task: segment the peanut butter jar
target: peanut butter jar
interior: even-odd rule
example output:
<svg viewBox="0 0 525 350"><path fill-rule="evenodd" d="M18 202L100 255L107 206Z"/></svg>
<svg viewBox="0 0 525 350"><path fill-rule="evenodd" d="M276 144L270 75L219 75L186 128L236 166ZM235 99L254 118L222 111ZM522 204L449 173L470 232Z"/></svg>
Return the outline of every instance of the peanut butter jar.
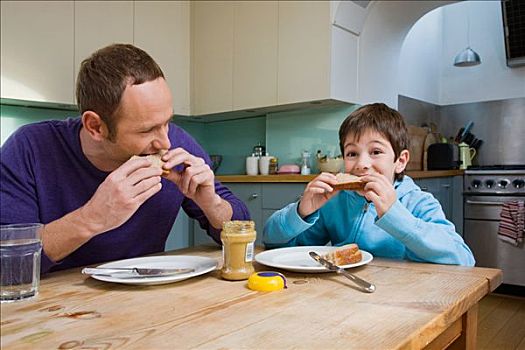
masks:
<svg viewBox="0 0 525 350"><path fill-rule="evenodd" d="M254 249L254 243L256 238L255 223L252 221L228 221L223 224L223 228L221 232L221 239L223 246L223 266L221 270L221 278L228 280L246 280L254 271L253 265Z"/></svg>

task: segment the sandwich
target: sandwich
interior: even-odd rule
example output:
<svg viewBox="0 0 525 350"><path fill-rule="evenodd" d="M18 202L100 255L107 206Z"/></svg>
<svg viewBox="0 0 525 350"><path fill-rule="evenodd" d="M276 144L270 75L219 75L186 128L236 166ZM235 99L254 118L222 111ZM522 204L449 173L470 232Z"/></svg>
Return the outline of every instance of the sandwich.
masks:
<svg viewBox="0 0 525 350"><path fill-rule="evenodd" d="M366 183L360 180L360 178L354 175L349 174L345 173L337 173L336 178L338 183L332 186L334 189L339 190L358 190L363 189Z"/></svg>
<svg viewBox="0 0 525 350"><path fill-rule="evenodd" d="M362 261L362 254L357 244L353 243L339 247L328 253L323 255L322 257L336 265L346 265L356 263Z"/></svg>
<svg viewBox="0 0 525 350"><path fill-rule="evenodd" d="M161 158L166 152L167 151L162 151L160 152L155 154L151 154L142 156L139 156L135 155L131 157L131 159L144 158L148 159L152 164L152 166L157 167L162 169L162 175L167 175L169 174L171 170L169 169L164 169L163 167L165 163Z"/></svg>

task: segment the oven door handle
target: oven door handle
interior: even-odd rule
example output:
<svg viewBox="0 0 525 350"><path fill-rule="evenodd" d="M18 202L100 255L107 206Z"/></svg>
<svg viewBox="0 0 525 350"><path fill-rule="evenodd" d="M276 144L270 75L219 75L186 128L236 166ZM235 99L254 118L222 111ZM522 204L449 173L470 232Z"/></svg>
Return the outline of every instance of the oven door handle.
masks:
<svg viewBox="0 0 525 350"><path fill-rule="evenodd" d="M468 204L479 205L487 205L500 206L504 204L503 202L499 202L485 201L478 201L466 200L467 205Z"/></svg>

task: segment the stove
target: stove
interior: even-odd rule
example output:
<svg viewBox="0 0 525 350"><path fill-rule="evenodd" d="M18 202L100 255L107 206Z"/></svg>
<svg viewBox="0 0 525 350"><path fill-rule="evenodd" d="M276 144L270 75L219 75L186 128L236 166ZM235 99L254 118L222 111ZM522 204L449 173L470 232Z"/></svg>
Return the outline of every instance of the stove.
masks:
<svg viewBox="0 0 525 350"><path fill-rule="evenodd" d="M505 168L494 166L488 167L472 167L465 171L464 182L464 189L465 193L472 193L493 194L504 195L525 194L525 166L521 166L521 170L518 166L513 166L509 168Z"/></svg>
<svg viewBox="0 0 525 350"><path fill-rule="evenodd" d="M525 265L525 250L523 244L516 246L500 240L498 233L501 210L506 201L525 201L525 165L493 165L495 166L469 167L464 174L464 239L474 254L477 266L498 268L503 270L503 283L512 285L525 287L525 275L522 270Z"/></svg>

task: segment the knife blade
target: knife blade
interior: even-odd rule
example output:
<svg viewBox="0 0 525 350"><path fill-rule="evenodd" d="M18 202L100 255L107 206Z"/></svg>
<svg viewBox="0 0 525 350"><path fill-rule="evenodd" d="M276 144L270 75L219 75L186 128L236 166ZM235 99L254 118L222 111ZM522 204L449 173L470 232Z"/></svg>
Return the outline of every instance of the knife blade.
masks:
<svg viewBox="0 0 525 350"><path fill-rule="evenodd" d="M342 268L321 257L320 255L310 250L309 254L312 258L321 264L326 268L331 271L333 271L346 277L356 284L363 291L369 293L373 293L376 289L375 285L368 282L360 278L355 275L348 272Z"/></svg>
<svg viewBox="0 0 525 350"><path fill-rule="evenodd" d="M85 268L81 271L83 274L94 275L102 275L120 278L150 277L158 277L175 275L179 274L188 273L195 271L193 268L140 268L136 267L122 268L103 268L100 267L96 268Z"/></svg>

